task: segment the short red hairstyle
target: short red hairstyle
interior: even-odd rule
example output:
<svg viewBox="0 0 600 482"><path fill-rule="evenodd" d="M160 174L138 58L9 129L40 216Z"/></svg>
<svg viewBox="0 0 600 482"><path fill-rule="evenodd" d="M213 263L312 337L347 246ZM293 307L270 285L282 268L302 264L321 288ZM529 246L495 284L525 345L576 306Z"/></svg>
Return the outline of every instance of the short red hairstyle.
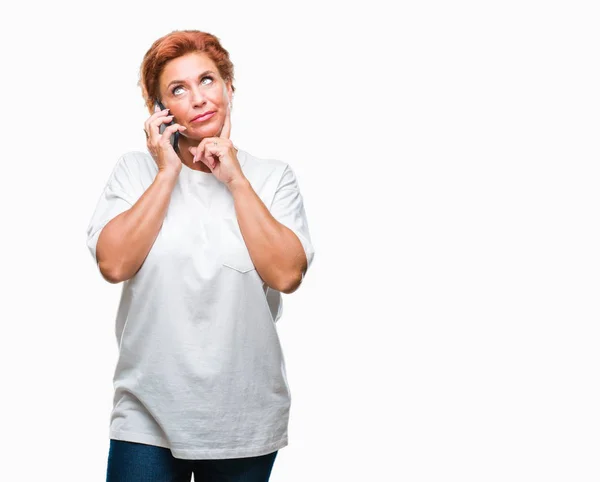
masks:
<svg viewBox="0 0 600 482"><path fill-rule="evenodd" d="M141 89L147 107L150 114L154 114L154 99L159 97L159 78L165 66L169 61L189 53L198 52L204 53L215 63L220 75L225 82L231 81L232 92L236 92L233 84L234 76L234 68L229 56L229 52L223 48L218 38L212 34L196 30L182 30L172 32L155 41L145 55L141 64L138 85Z"/></svg>

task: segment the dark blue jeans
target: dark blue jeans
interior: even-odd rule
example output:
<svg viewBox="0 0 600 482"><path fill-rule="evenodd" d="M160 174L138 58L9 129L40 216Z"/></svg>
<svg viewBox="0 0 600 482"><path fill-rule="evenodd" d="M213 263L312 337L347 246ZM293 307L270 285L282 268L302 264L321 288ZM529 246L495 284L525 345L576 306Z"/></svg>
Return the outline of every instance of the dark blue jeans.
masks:
<svg viewBox="0 0 600 482"><path fill-rule="evenodd" d="M195 482L268 482L276 456L277 451L261 456L241 458L188 460L175 458L167 448L133 442L110 439L107 472L107 482L190 482L193 473Z"/></svg>

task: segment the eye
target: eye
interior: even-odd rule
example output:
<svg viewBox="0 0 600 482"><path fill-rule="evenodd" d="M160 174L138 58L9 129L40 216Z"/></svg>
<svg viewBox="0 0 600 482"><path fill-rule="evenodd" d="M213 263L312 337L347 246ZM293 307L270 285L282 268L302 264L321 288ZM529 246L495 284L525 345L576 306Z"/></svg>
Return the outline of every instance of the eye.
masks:
<svg viewBox="0 0 600 482"><path fill-rule="evenodd" d="M202 78L202 82L205 79L210 79L212 84L213 79L214 80L212 76L205 76ZM171 90L172 94L175 94L175 91L180 88L182 88L182 86L176 86Z"/></svg>

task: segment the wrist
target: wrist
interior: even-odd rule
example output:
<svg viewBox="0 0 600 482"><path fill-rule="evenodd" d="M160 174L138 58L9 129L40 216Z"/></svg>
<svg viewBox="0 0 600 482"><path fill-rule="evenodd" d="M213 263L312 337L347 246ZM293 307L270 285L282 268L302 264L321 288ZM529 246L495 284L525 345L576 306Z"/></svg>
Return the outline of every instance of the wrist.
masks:
<svg viewBox="0 0 600 482"><path fill-rule="evenodd" d="M236 192L243 190L251 186L249 181L248 180L245 176L242 176L234 179L228 183L226 185L230 192L233 194Z"/></svg>
<svg viewBox="0 0 600 482"><path fill-rule="evenodd" d="M179 176L179 173L174 171L168 170L166 170L162 169L164 170L159 170L159 171L156 176L156 179L160 182L172 183L176 183Z"/></svg>

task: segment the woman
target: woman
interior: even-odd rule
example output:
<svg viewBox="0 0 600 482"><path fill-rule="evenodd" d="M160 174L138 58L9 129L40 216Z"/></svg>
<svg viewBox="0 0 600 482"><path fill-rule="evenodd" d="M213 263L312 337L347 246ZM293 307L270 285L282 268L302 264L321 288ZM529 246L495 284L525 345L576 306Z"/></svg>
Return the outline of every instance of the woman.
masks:
<svg viewBox="0 0 600 482"><path fill-rule="evenodd" d="M200 31L174 31L154 43L142 60L140 84L150 115L145 124L148 152L131 151L121 156L111 174L87 230L87 244L103 277L111 283L125 282L116 319L116 331L119 353L114 376L114 404L110 421L110 445L107 474L109 481L191 480L211 480L211 474L219 480L267 481L278 450L288 444L287 431L291 398L280 344L275 324L283 312L281 294L296 291L314 256L299 186L291 166L281 161L257 158L231 142L230 100L233 94L233 65L217 37ZM179 131L177 152L169 139ZM161 102L169 112L155 109L155 101ZM174 122L160 134L160 126Z"/></svg>

